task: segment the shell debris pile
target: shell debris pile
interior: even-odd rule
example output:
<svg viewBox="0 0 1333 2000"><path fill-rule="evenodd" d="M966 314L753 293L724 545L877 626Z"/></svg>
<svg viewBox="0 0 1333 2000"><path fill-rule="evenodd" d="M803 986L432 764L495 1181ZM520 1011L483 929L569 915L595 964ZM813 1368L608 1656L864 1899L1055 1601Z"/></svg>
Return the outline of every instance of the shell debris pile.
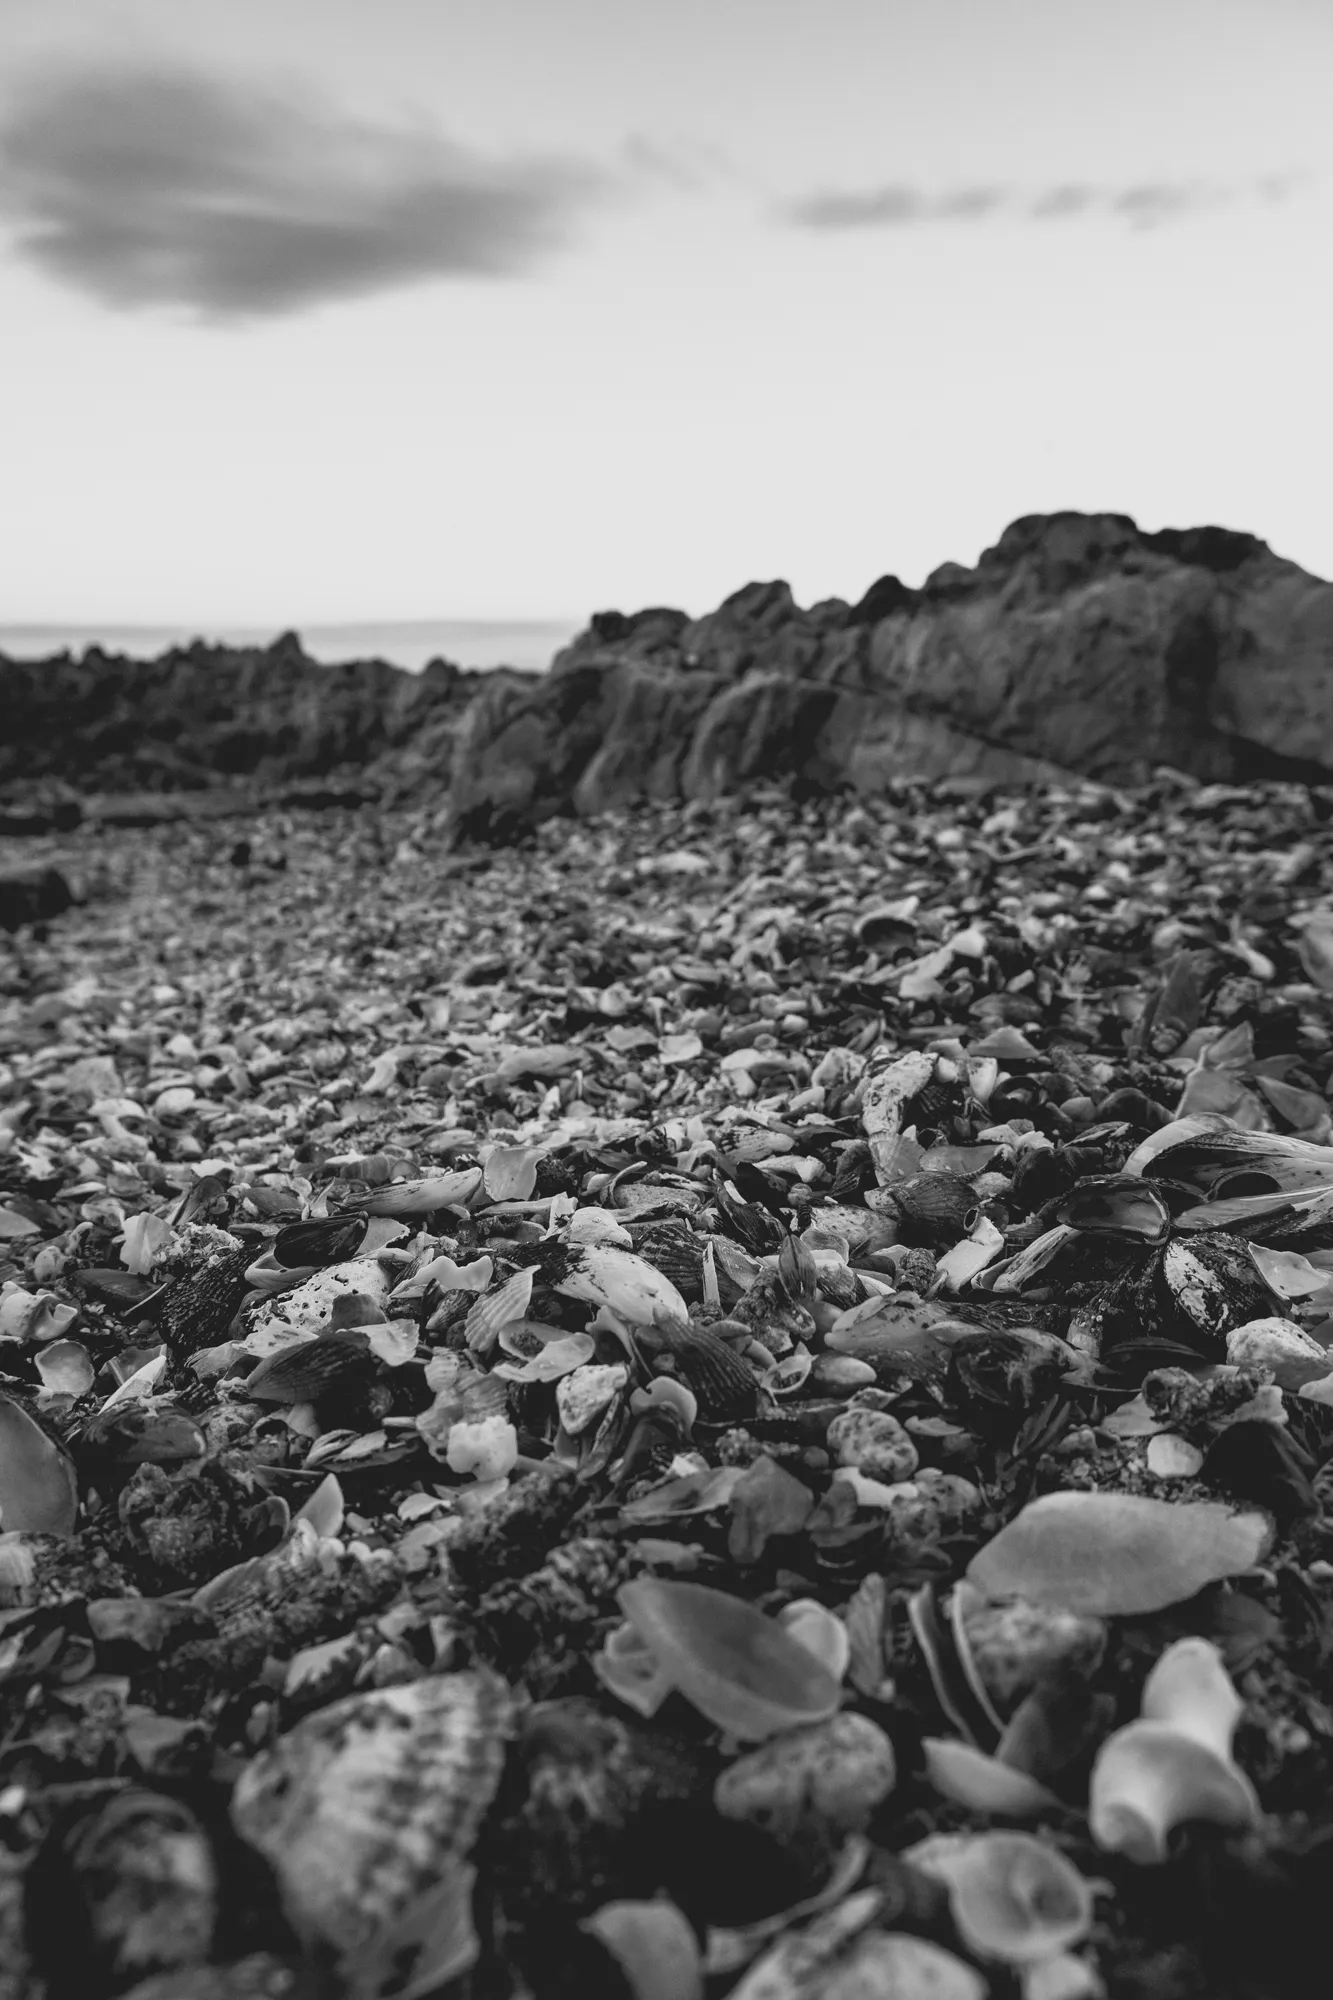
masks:
<svg viewBox="0 0 1333 2000"><path fill-rule="evenodd" d="M801 802L779 792L547 826L521 847L457 852L427 810L264 813L235 845L217 823L77 832L37 843L81 892L61 919L0 939L0 2000L421 2000L445 1992L512 2000L848 2000L860 1994L1286 2000L1318 1952L1333 1842L1333 793L1290 783L1206 788L1164 771L1145 792L902 784L882 797Z"/></svg>

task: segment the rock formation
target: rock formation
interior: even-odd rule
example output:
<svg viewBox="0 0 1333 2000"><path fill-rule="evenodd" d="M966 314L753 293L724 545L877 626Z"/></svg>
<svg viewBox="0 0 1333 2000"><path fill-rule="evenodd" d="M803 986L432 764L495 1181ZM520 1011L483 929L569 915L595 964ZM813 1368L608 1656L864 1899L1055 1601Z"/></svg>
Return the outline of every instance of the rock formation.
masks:
<svg viewBox="0 0 1333 2000"><path fill-rule="evenodd" d="M567 805L587 814L637 795L709 798L760 777L788 775L814 787L875 788L897 775L969 775L1017 783L1072 772L1131 786L1165 763L1210 782L1265 777L1333 778L1333 586L1276 557L1259 539L1217 528L1143 533L1126 516L1065 514L1016 521L972 570L946 563L916 592L887 575L854 606L832 599L802 611L784 583L751 584L699 621L668 610L600 614L526 693L483 690L459 739L452 805L461 832L486 833Z"/></svg>
<svg viewBox="0 0 1333 2000"><path fill-rule="evenodd" d="M699 620L671 608L599 613L545 675L465 673L441 660L414 676L377 660L321 667L291 634L261 652L194 645L146 663L97 655L0 666L6 727L0 753L0 787L48 781L94 791L190 788L246 780L269 788L352 779L395 794L447 793L458 834L499 839L560 811L592 814L639 796L708 799L762 779L789 779L806 788L875 789L903 774L1031 783L1073 773L1131 786L1165 763L1208 782L1263 777L1333 779L1333 589L1247 535L1212 527L1144 533L1126 516L1061 513L1017 520L972 569L945 563L916 591L885 575L855 605L834 598L802 610L784 582L750 584Z"/></svg>

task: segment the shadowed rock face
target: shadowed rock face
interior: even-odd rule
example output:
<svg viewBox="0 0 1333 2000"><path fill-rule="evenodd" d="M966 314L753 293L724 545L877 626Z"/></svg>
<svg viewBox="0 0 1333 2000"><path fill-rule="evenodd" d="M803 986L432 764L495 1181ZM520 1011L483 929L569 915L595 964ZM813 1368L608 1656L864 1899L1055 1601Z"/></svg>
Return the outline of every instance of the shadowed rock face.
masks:
<svg viewBox="0 0 1333 2000"><path fill-rule="evenodd" d="M0 786L59 784L100 792L174 791L253 780L273 786L396 761L409 781L428 772L441 785L452 755L454 734L478 686L493 678L435 660L418 676L376 659L325 667L305 654L296 635L288 633L267 648L234 648L196 643L148 661L90 651L78 660L65 653L43 661L0 660L0 699L6 720L0 735ZM523 678L502 672L499 682Z"/></svg>
<svg viewBox="0 0 1333 2000"><path fill-rule="evenodd" d="M1208 781L1333 777L1333 586L1276 557L1259 539L1215 527L1142 533L1127 516L1065 513L1015 521L973 569L946 563L917 591L886 574L854 606L834 598L803 610L783 582L749 584L699 620L668 608L599 613L545 675L463 673L442 660L413 676L379 660L326 668L308 659L292 634L262 652L193 645L150 662L96 656L0 665L0 786L57 781L92 792L191 789L243 779L273 786L355 771L383 791L449 795L452 825L460 835L501 840L559 811L592 814L639 797L708 799L763 778L871 791L903 775L1031 783L1074 774L1131 785L1166 763Z"/></svg>
<svg viewBox="0 0 1333 2000"><path fill-rule="evenodd" d="M551 674L521 695L483 690L460 741L452 796L458 830L483 835L569 807L588 814L641 795L708 798L760 777L793 777L812 786L874 789L894 777L960 775L1017 783L1076 773L1123 785L1142 781L1156 764L1169 764L1207 781L1333 777L1333 590L1248 536L1213 527L1143 534L1127 516L1064 514L1019 519L973 569L946 563L917 592L886 575L853 607L835 599L802 611L783 582L749 585L699 621L669 611L601 614L556 660Z"/></svg>

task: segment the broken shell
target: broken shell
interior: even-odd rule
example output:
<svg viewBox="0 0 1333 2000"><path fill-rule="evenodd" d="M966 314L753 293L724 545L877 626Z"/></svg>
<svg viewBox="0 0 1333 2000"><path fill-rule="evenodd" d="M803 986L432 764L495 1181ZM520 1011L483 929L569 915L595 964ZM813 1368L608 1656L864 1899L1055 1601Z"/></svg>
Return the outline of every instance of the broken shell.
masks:
<svg viewBox="0 0 1333 2000"><path fill-rule="evenodd" d="M514 1425L497 1414L477 1419L454 1422L448 1433L445 1457L450 1469L460 1475L471 1475L480 1482L505 1478L518 1459L518 1437Z"/></svg>
<svg viewBox="0 0 1333 2000"><path fill-rule="evenodd" d="M508 1689L490 1670L475 1669L347 1697L305 1718L242 1771L232 1798L232 1819L242 1838L265 1855L277 1873L288 1918L307 1943L333 1948L343 1962L344 1978L357 1995L393 1991L400 2000L414 2000L470 1968L479 1951L470 1905L474 1870L467 1860L499 1780L513 1707ZM383 1984L366 1975L382 1959Z"/></svg>
<svg viewBox="0 0 1333 2000"><path fill-rule="evenodd" d="M965 1579L953 1588L950 1607L952 1631L960 1663L977 1696L998 1730L1041 1679L1062 1665L1087 1676L1099 1665L1107 1639L1107 1627L1101 1618L1071 1611L1064 1606L1032 1602L1019 1597L993 1602Z"/></svg>
<svg viewBox="0 0 1333 2000"><path fill-rule="evenodd" d="M812 1820L837 1836L864 1830L877 1806L894 1790L896 1767L892 1743L880 1726L859 1714L841 1713L815 1725L786 1732L733 1764L719 1777L713 1794L716 1810L725 1817L759 1826L788 1841Z"/></svg>
<svg viewBox="0 0 1333 2000"><path fill-rule="evenodd" d="M16 1402L0 1395L0 1529L65 1537L73 1533L78 1511L78 1487L73 1465L65 1452Z"/></svg>
<svg viewBox="0 0 1333 2000"><path fill-rule="evenodd" d="M1032 1819L1061 1808L1056 1796L1030 1775L960 1740L924 1737L922 1744L927 1778L940 1794L974 1811L1016 1819Z"/></svg>
<svg viewBox="0 0 1333 2000"><path fill-rule="evenodd" d="M628 1380L628 1368L622 1363L605 1365L581 1365L563 1377L556 1387L556 1403L563 1429L572 1437L580 1436L603 1415L624 1389Z"/></svg>
<svg viewBox="0 0 1333 2000"><path fill-rule="evenodd" d="M1015 1965L1029 1965L1063 1951L1084 1938L1091 1927L1093 1911L1091 1886L1057 1850L1036 1836L1022 1832L998 1831L968 1836L943 1836L906 1851L905 1858L947 1881L954 1919L964 1944L980 1958Z"/></svg>
<svg viewBox="0 0 1333 2000"><path fill-rule="evenodd" d="M1240 1367L1269 1369L1282 1389L1297 1391L1307 1382L1317 1380L1333 1372L1333 1354L1290 1320L1274 1317L1251 1320L1227 1333L1226 1340L1226 1362Z"/></svg>
<svg viewBox="0 0 1333 2000"><path fill-rule="evenodd" d="M621 1607L674 1686L716 1726L741 1740L761 1741L781 1731L822 1720L838 1708L841 1686L825 1665L780 1625L744 1601L702 1585L651 1578L624 1585L617 1594Z"/></svg>
<svg viewBox="0 0 1333 2000"><path fill-rule="evenodd" d="M1057 1211L1057 1221L1084 1231L1139 1241L1160 1242L1169 1234L1172 1214L1157 1190L1143 1179L1125 1175L1083 1179L1063 1201Z"/></svg>
<svg viewBox="0 0 1333 2000"><path fill-rule="evenodd" d="M970 1234L981 1218L981 1203L969 1182L956 1174L931 1171L919 1173L885 1187L874 1204L883 1213L891 1212L898 1222L900 1242L943 1250Z"/></svg>
<svg viewBox="0 0 1333 2000"><path fill-rule="evenodd" d="M967 1578L987 1597L1023 1596L1035 1602L1098 1615L1125 1615L1162 1609L1194 1595L1205 1585L1249 1568L1261 1559L1271 1534L1263 1515L1235 1512L1215 1502L1178 1503L1125 1494L1064 1491L1047 1494L1027 1505L969 1564Z"/></svg>
<svg viewBox="0 0 1333 2000"><path fill-rule="evenodd" d="M836 1416L828 1428L827 1443L838 1464L854 1467L869 1477L892 1483L910 1478L919 1465L919 1453L905 1427L889 1412L854 1405Z"/></svg>
<svg viewBox="0 0 1333 2000"><path fill-rule="evenodd" d="M218 1919L218 1876L212 1845L202 1825L184 1803L149 1789L131 1787L76 1814L72 1820L54 1829L33 1864L27 1887L29 1937L34 1956L45 1973L68 1991L121 1991L131 1981L170 1968L195 1965L207 1958Z"/></svg>
<svg viewBox="0 0 1333 2000"><path fill-rule="evenodd" d="M8 1284L0 1294L0 1341L29 1342L51 1341L64 1335L79 1317L79 1308L61 1301L49 1291L31 1293L17 1284Z"/></svg>
<svg viewBox="0 0 1333 2000"><path fill-rule="evenodd" d="M815 1599L805 1598L791 1601L778 1615L778 1622L827 1667L830 1673L840 1681L845 1677L850 1661L851 1644L846 1625L841 1618Z"/></svg>
<svg viewBox="0 0 1333 2000"><path fill-rule="evenodd" d="M599 1940L619 1964L635 2000L703 2000L704 1986L702 1962L694 1929L682 1912L672 1903L662 1899L644 1902L623 1901L606 1904L579 1926Z"/></svg>
<svg viewBox="0 0 1333 2000"><path fill-rule="evenodd" d="M482 1182L482 1168L475 1167L440 1176L400 1182L377 1188L359 1204L365 1215L376 1217L408 1218L427 1215L440 1208L465 1204L478 1192Z"/></svg>
<svg viewBox="0 0 1333 2000"><path fill-rule="evenodd" d="M564 1296L604 1306L632 1325L652 1326L659 1310L673 1323L688 1323L688 1305L674 1284L651 1264L638 1255L600 1243L581 1245L572 1255L568 1274L553 1288Z"/></svg>

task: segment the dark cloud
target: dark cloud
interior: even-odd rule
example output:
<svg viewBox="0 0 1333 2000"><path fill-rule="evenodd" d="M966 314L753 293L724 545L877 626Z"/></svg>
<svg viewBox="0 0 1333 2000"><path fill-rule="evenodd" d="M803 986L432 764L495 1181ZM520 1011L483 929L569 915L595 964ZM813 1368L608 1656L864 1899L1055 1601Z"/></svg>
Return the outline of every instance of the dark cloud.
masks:
<svg viewBox="0 0 1333 2000"><path fill-rule="evenodd" d="M892 183L867 189L821 192L788 205L781 213L789 224L815 231L896 228L949 221L1006 218L1047 220L1099 214L1118 218L1143 229L1256 196L1271 203L1286 199L1307 177L1299 173L1269 175L1237 187L1205 182L1147 182L1117 188L1064 182L1031 192L990 185L967 186L931 192L910 184Z"/></svg>
<svg viewBox="0 0 1333 2000"><path fill-rule="evenodd" d="M0 205L22 255L51 275L115 307L179 305L222 320L273 316L431 279L521 274L566 238L572 223L615 185L610 174L569 159L493 159L473 153L425 127L379 125L271 91L165 68L50 75L21 92L0 122Z"/></svg>

